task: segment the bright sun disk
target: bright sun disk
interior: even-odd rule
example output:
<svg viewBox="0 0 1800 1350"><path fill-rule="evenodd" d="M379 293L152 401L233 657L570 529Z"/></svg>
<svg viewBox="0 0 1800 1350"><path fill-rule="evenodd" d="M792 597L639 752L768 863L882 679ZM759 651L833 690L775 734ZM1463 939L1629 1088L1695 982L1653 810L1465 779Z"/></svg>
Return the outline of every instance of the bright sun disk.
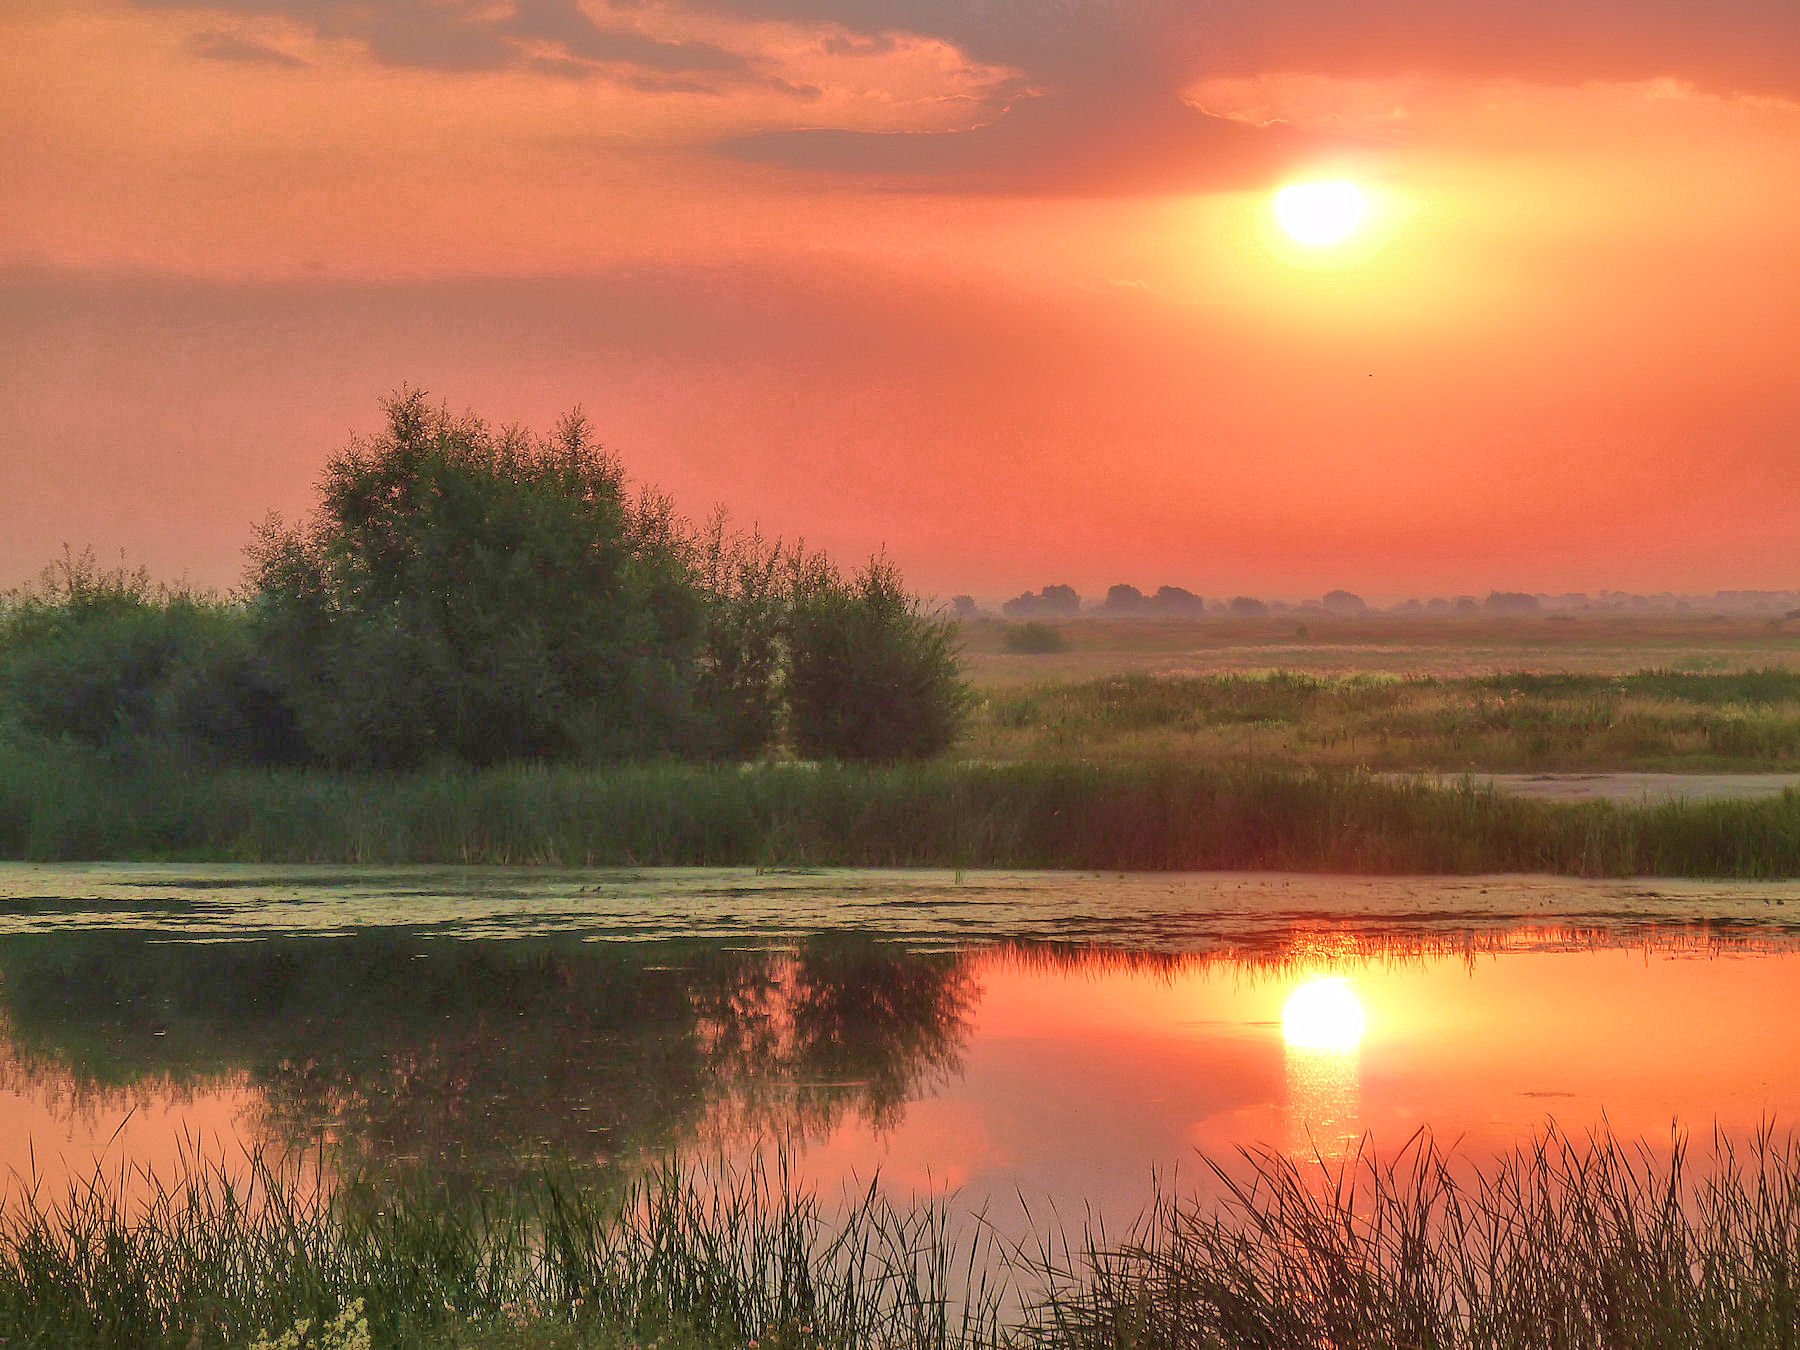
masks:
<svg viewBox="0 0 1800 1350"><path fill-rule="evenodd" d="M1274 212L1281 227L1295 242L1314 247L1323 247L1342 242L1354 232L1363 220L1367 207L1365 195L1357 185L1348 181L1317 181L1290 185L1280 190L1274 198Z"/></svg>
<svg viewBox="0 0 1800 1350"><path fill-rule="evenodd" d="M1355 1049L1362 1039L1366 1019L1360 1000L1346 979L1332 977L1318 977L1302 983L1289 996L1283 1008L1282 1023L1284 1040L1292 1048L1346 1052Z"/></svg>

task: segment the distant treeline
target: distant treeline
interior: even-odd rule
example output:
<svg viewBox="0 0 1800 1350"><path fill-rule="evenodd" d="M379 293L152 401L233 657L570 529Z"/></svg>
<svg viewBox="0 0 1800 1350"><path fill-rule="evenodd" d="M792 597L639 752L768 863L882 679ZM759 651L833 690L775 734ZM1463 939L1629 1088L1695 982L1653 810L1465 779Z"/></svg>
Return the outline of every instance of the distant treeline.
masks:
<svg viewBox="0 0 1800 1350"><path fill-rule="evenodd" d="M573 413L547 439L436 410L415 390L389 399L385 430L328 460L315 517L292 527L271 516L255 537L242 596L231 600L155 584L142 570L97 567L91 553L67 554L40 581L0 602L0 742L69 742L112 752L156 750L201 763L302 764L371 770L527 760L750 759L782 747L808 758L891 760L936 754L955 740L967 705L950 623L925 610L882 557L846 574L821 555L729 529L722 514L696 527L653 490L628 491L625 471Z"/></svg>
<svg viewBox="0 0 1800 1350"><path fill-rule="evenodd" d="M1004 617L1023 620L1059 620L1082 616L1175 620L1211 617L1254 618L1277 614L1318 614L1342 617L1382 614L1405 616L1522 616L1581 613L1731 614L1800 619L1800 591L1720 591L1708 596L1665 593L1646 595L1616 592L1548 594L1496 590L1481 598L1470 595L1406 600L1385 606L1373 606L1351 590L1333 589L1319 598L1295 603L1243 595L1208 598L1180 586L1164 585L1147 594L1132 584L1112 584L1100 600L1085 600L1072 585L1051 584L1004 601L999 608ZM959 621L973 621L986 615L974 597L960 594L953 600L953 613Z"/></svg>

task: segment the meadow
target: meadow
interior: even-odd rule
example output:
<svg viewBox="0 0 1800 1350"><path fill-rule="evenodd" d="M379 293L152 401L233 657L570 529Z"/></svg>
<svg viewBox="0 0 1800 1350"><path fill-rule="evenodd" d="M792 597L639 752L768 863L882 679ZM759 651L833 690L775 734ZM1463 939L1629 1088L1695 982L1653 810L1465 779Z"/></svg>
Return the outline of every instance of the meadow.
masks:
<svg viewBox="0 0 1800 1350"><path fill-rule="evenodd" d="M1254 763L1289 767L1451 772L1772 771L1800 768L1800 670L1771 667L1719 673L1656 669L1616 674L1517 671L1491 675L1318 674L1297 670L1196 674L1118 674L1087 678L997 683L983 691L960 751L975 760L1008 761L1090 758L1110 762Z"/></svg>

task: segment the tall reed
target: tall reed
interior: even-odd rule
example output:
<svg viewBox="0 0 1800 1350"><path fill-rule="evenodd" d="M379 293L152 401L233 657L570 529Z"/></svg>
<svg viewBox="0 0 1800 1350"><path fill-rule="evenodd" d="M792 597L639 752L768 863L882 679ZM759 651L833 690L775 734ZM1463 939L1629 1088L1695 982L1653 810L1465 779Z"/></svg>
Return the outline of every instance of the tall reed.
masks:
<svg viewBox="0 0 1800 1350"><path fill-rule="evenodd" d="M1360 774L1186 764L932 764L889 767L770 765L746 768L668 764L588 769L532 766L380 776L304 771L194 771L139 761L120 763L64 749L34 758L0 748L0 856L21 859L617 865L833 865L1175 870L1258 869L1384 873L1534 872L1768 878L1800 875L1800 797L1651 805L1527 801L1469 785L1445 787Z"/></svg>
<svg viewBox="0 0 1800 1350"><path fill-rule="evenodd" d="M1421 1347L1466 1348L1794 1346L1800 1326L1800 1143L1766 1129L1741 1146L1718 1134L1698 1164L1679 1135L1669 1147L1551 1129L1488 1163L1456 1155L1422 1132L1394 1155L1366 1148L1344 1162L1301 1162L1266 1148L1208 1164L1213 1199L1164 1191L1119 1242L1094 1225L1012 1246L950 1203L894 1204L874 1185L833 1202L798 1184L783 1162L703 1169L672 1161L615 1186L548 1176L514 1192L468 1200L422 1185L340 1184L251 1157L246 1168L200 1163L169 1185L123 1171L99 1175L53 1199L26 1188L0 1205L0 1337L8 1344L71 1346L239 1346L280 1337L311 1345L334 1319L381 1345L739 1346L947 1350L1022 1347L1123 1350L1127 1347Z"/></svg>

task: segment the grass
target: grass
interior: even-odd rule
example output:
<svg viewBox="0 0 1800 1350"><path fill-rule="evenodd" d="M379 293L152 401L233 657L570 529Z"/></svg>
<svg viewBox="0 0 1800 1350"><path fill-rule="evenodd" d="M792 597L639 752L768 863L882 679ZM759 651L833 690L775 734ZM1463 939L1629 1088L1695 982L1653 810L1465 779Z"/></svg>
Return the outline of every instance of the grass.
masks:
<svg viewBox="0 0 1800 1350"><path fill-rule="evenodd" d="M89 1346L325 1345L711 1347L1075 1347L1594 1347L1790 1346L1800 1321L1800 1148L1766 1131L1741 1149L1718 1137L1704 1166L1692 1167L1680 1138L1669 1155L1607 1135L1575 1139L1553 1130L1482 1167L1447 1154L1421 1133L1396 1155L1307 1164L1260 1150L1210 1170L1221 1197L1212 1203L1163 1191L1122 1241L1052 1229L1017 1247L943 1203L894 1204L874 1185L837 1205L796 1184L781 1165L705 1171L670 1162L613 1190L546 1177L516 1191L467 1203L423 1187L392 1191L249 1161L248 1172L199 1163L172 1185L130 1175L98 1176L54 1200L28 1193L0 1208L0 1336L7 1344Z"/></svg>
<svg viewBox="0 0 1800 1350"><path fill-rule="evenodd" d="M596 769L541 766L431 772L391 777L307 771L195 770L62 751L0 754L0 856L37 861L103 859L276 862L1009 867L1140 870L1286 870L1379 873L1551 872L1568 874L1768 878L1800 875L1800 798L1638 805L1526 801L1470 786L1446 788L1361 774L1170 763L938 763L893 767L775 765L752 768L658 765Z"/></svg>
<svg viewBox="0 0 1800 1350"><path fill-rule="evenodd" d="M1188 760L1409 771L1800 770L1800 671L1772 668L1728 673L1649 671L1620 675L1527 672L1457 678L1313 674L1297 671L1188 676L1128 674L1085 680L988 687L962 750L972 758L1001 761L1086 757L1115 761Z"/></svg>

